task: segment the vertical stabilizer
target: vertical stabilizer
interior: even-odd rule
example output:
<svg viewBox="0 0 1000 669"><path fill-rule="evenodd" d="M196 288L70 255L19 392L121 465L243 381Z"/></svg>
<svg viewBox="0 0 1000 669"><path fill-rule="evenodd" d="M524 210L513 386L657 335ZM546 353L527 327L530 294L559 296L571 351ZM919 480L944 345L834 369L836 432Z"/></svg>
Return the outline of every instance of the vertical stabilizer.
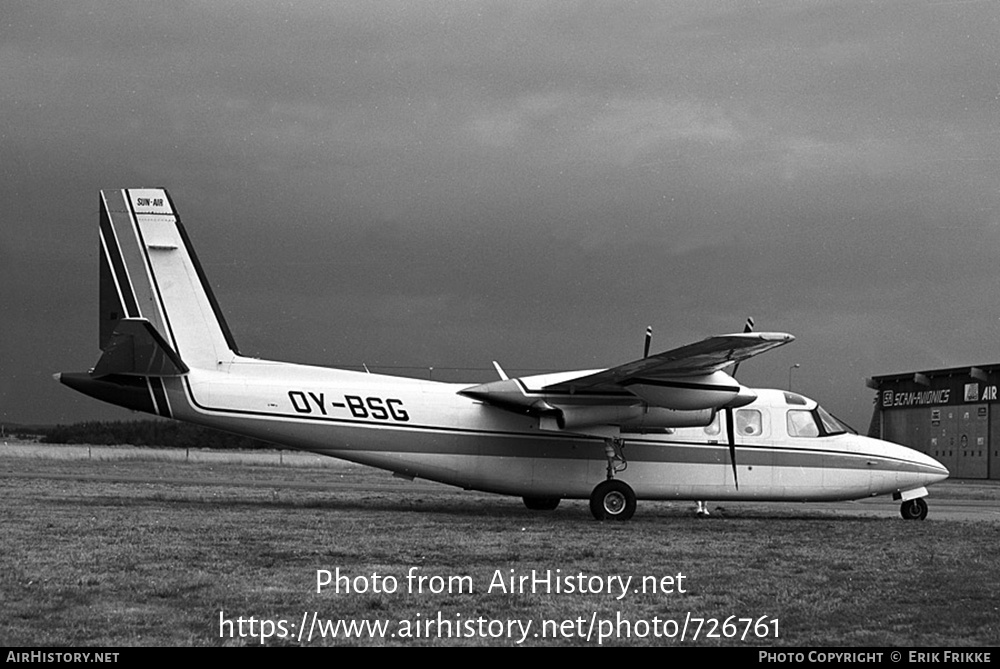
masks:
<svg viewBox="0 0 1000 669"><path fill-rule="evenodd" d="M145 319L187 366L206 369L217 369L219 365L233 360L238 354L237 348L170 198L164 189L118 189L101 191L100 214L100 347L107 352L122 319Z"/></svg>

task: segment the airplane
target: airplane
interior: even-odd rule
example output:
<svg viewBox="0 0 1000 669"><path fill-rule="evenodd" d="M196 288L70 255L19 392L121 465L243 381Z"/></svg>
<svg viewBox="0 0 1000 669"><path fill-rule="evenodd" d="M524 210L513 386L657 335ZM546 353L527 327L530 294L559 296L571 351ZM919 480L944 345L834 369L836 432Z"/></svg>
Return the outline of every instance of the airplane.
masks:
<svg viewBox="0 0 1000 669"><path fill-rule="evenodd" d="M554 510L563 499L586 499L596 520L629 520L640 500L834 501L892 494L904 519L925 519L927 486L946 479L950 472L933 458L904 446L859 435L813 400L791 391L747 388L732 377L738 363L793 341L788 333L748 331L714 336L650 356L648 332L643 357L611 368L510 377L495 363L498 379L484 383L449 383L258 359L241 355L167 190L159 188L101 190L99 209L99 343L102 354L90 372L54 374L61 383L94 398L134 410L223 430L390 471L407 479L418 477L468 489L521 497L529 510Z"/></svg>

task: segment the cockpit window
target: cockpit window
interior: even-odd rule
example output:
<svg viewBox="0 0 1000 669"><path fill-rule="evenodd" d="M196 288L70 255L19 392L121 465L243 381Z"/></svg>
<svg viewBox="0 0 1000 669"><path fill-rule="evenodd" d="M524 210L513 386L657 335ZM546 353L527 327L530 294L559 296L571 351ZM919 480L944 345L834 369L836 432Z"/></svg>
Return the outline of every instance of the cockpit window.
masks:
<svg viewBox="0 0 1000 669"><path fill-rule="evenodd" d="M821 406L817 406L816 412L822 424L824 434L829 435L833 435L847 433L857 433L852 428L841 421L828 412Z"/></svg>
<svg viewBox="0 0 1000 669"><path fill-rule="evenodd" d="M789 437L819 437L820 431L812 412L804 410L788 410L786 416L786 424Z"/></svg>
<svg viewBox="0 0 1000 669"><path fill-rule="evenodd" d="M809 437L830 436L847 433L856 433L854 430L836 418L819 405L814 411L792 409L787 411L786 418L786 424L788 435L792 437Z"/></svg>

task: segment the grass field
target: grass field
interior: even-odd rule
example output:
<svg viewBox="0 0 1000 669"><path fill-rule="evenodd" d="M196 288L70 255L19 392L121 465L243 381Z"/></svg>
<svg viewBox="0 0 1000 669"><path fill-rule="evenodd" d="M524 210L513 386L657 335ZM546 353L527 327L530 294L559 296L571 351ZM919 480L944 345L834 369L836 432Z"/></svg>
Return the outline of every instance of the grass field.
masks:
<svg viewBox="0 0 1000 669"><path fill-rule="evenodd" d="M555 512L528 512L518 499L466 492L434 484L401 481L379 471L331 461L325 466L289 461L254 463L232 454L208 462L118 448L117 454L54 458L31 452L0 451L0 543L0 646L260 645L313 645L597 645L996 646L1000 641L1000 524L983 522L903 521L894 515L858 518L811 510L808 505L728 505L725 516L695 519L686 504L644 502L631 523L593 522L585 502L567 501ZM564 592L504 592L496 578L541 576L558 573ZM317 621L386 621L383 635L362 628L354 638L318 634ZM350 581L317 593L317 572L338 570ZM624 596L614 576L632 577ZM595 592L566 592L569 581ZM314 638L298 637L304 619Z"/></svg>

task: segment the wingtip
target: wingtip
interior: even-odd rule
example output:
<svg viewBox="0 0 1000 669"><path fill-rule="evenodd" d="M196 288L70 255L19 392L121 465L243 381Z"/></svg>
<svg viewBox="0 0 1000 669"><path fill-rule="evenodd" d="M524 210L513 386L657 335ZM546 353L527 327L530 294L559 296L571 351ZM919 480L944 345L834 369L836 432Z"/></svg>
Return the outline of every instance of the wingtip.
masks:
<svg viewBox="0 0 1000 669"><path fill-rule="evenodd" d="M728 335L722 335L728 337L736 337L754 340L769 341L774 341L789 342L795 340L795 336L788 333L778 332L744 332L732 333Z"/></svg>
<svg viewBox="0 0 1000 669"><path fill-rule="evenodd" d="M760 332L758 333L746 333L749 335L755 335L765 341L773 341L788 342L792 341L796 338L789 333L779 332Z"/></svg>

